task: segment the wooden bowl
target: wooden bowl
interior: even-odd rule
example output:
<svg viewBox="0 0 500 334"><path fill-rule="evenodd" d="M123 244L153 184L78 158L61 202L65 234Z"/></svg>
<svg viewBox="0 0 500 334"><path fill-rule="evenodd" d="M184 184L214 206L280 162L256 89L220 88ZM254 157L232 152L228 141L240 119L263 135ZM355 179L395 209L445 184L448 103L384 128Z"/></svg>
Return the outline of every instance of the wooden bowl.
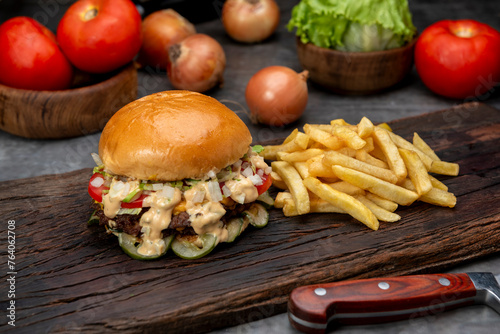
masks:
<svg viewBox="0 0 500 334"><path fill-rule="evenodd" d="M400 48L382 51L368 52L345 52L319 47L310 43L304 44L297 38L297 48L299 61L304 69L309 71L310 79L321 86L339 94L372 94L389 88L402 80L413 67L413 52L416 38L409 44Z"/></svg>
<svg viewBox="0 0 500 334"><path fill-rule="evenodd" d="M132 64L120 70L103 76L85 78L85 80L91 79L93 83L78 88L56 91L39 91L18 89L6 86L0 84L0 129L15 135L27 138L40 139L50 139L76 137L93 133L102 130L106 123L113 114L126 104L137 98L137 70Z"/></svg>

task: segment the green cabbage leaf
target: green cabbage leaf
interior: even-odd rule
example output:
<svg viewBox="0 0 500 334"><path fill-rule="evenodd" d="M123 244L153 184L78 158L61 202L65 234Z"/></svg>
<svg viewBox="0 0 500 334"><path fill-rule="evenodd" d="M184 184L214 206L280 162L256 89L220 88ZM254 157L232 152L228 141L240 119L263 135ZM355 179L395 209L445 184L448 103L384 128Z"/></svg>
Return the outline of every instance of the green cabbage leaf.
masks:
<svg viewBox="0 0 500 334"><path fill-rule="evenodd" d="M296 27L296 34L304 44L310 42L320 47L328 48L351 52L376 51L391 49L403 46L412 40L416 33L416 29L412 22L407 0L303 0L293 8L292 15L287 27L291 32Z"/></svg>

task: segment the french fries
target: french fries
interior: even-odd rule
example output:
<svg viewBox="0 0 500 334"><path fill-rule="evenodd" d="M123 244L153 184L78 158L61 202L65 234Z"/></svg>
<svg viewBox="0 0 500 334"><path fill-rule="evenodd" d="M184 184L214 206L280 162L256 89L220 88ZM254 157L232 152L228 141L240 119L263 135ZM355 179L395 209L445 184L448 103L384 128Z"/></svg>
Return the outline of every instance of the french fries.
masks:
<svg viewBox="0 0 500 334"><path fill-rule="evenodd" d="M373 230L377 230L382 222L396 222L402 218L395 212L400 205L410 205L417 200L439 206L453 208L456 204L456 197L449 191L447 186L429 173L445 175L458 175L459 164L442 161L424 140L415 132L411 142L392 132L390 126L384 123L375 126L368 118L363 117L357 125L349 124L342 119L336 119L327 124L305 124L302 132L296 129L286 138L282 144L265 146L260 155L272 161L272 171L273 185L283 190L277 194L274 207L282 209L285 216L303 215L309 213L337 213L348 214Z"/></svg>

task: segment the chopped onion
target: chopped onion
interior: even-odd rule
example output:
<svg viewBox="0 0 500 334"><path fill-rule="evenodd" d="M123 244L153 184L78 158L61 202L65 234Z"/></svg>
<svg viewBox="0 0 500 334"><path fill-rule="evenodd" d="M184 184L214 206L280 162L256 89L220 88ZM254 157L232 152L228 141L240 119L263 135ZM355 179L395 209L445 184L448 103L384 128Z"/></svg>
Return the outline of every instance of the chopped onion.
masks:
<svg viewBox="0 0 500 334"><path fill-rule="evenodd" d="M247 178L250 179L254 185L258 186L263 184L262 179L259 175L255 174L256 175L252 175Z"/></svg>
<svg viewBox="0 0 500 334"><path fill-rule="evenodd" d="M95 178L91 181L91 185L96 188L97 188L103 185L104 183L104 179L101 177L97 177Z"/></svg>
<svg viewBox="0 0 500 334"><path fill-rule="evenodd" d="M233 164L233 167L237 169L241 166L242 162L242 160L239 160Z"/></svg>
<svg viewBox="0 0 500 334"><path fill-rule="evenodd" d="M250 165L249 167L245 168L241 173L243 176L248 177L252 176L253 175L253 171Z"/></svg>
<svg viewBox="0 0 500 334"><path fill-rule="evenodd" d="M259 170L258 168L257 173L261 178L264 174L264 170L260 169Z"/></svg>
<svg viewBox="0 0 500 334"><path fill-rule="evenodd" d="M99 166L103 165L103 163L98 154L94 153L91 153L91 155L93 159L97 166Z"/></svg>
<svg viewBox="0 0 500 334"><path fill-rule="evenodd" d="M231 191L225 184L222 188L223 195L227 197L230 197L231 195Z"/></svg>
<svg viewBox="0 0 500 334"><path fill-rule="evenodd" d="M158 191L163 189L164 187L162 183L154 183L152 184L152 188L154 191Z"/></svg>
<svg viewBox="0 0 500 334"><path fill-rule="evenodd" d="M209 179L210 178L211 179L216 177L216 173L212 170L210 171L209 171L207 175Z"/></svg>
<svg viewBox="0 0 500 334"><path fill-rule="evenodd" d="M223 199L219 184L218 182L214 181L209 181L207 184L210 197L212 201L219 202Z"/></svg>
<svg viewBox="0 0 500 334"><path fill-rule="evenodd" d="M202 203L204 199L205 195L205 192L203 191L195 191L193 196L192 198L192 202L196 204L197 203Z"/></svg>
<svg viewBox="0 0 500 334"><path fill-rule="evenodd" d="M268 167L264 169L264 173L268 175L272 172L272 167L268 166L270 167Z"/></svg>
<svg viewBox="0 0 500 334"><path fill-rule="evenodd" d="M113 185L113 189L116 191L120 191L124 189L125 185L126 184L122 181L118 181Z"/></svg>
<svg viewBox="0 0 500 334"><path fill-rule="evenodd" d="M171 187L172 186L165 185L161 191L161 196L166 197L164 198L172 199L174 196L175 192L175 188Z"/></svg>

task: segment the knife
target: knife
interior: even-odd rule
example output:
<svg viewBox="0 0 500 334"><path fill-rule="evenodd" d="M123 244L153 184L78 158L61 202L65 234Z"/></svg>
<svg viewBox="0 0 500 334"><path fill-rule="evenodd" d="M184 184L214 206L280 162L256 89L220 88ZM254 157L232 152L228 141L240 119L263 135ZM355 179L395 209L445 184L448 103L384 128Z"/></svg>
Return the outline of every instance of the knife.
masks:
<svg viewBox="0 0 500 334"><path fill-rule="evenodd" d="M405 276L367 279L310 285L299 287L292 291L288 303L288 317L291 324L297 329L306 333L325 333L329 323L347 325L380 323L400 320L435 314L447 310L469 305L480 304L488 305L500 314L500 289L499 280L491 273L478 273L437 274Z"/></svg>

